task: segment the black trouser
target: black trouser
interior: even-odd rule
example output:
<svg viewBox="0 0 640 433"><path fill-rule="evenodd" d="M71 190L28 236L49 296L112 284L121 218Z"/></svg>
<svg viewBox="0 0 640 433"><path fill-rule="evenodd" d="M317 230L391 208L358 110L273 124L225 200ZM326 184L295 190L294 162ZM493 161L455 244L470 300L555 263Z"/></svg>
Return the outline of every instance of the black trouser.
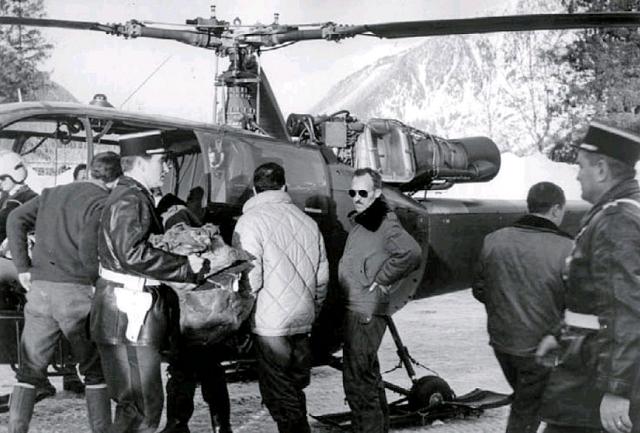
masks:
<svg viewBox="0 0 640 433"><path fill-rule="evenodd" d="M110 396L117 404L111 433L150 433L155 432L159 424L162 412L164 400L160 366L161 360L158 348L153 346L111 345L99 344L98 348L107 385Z"/></svg>
<svg viewBox="0 0 640 433"><path fill-rule="evenodd" d="M186 425L193 414L194 408L193 399L197 383L201 383L201 390L204 400L209 406L212 417L215 415L218 423L223 426L228 426L230 422L230 404L224 369L220 365L217 346L182 346L172 357L168 368L169 378L166 388L167 392L167 420L175 419Z"/></svg>
<svg viewBox="0 0 640 433"><path fill-rule="evenodd" d="M258 364L259 386L262 398L271 415L276 422L280 433L304 433L310 431L307 419L306 404L306 398L303 390L310 382L311 353L310 348L310 338L308 334L297 334L289 336L268 337L255 335L256 351Z"/></svg>
<svg viewBox="0 0 640 433"><path fill-rule="evenodd" d="M529 357L512 355L494 349L495 354L505 376L514 391L506 433L535 433L540 423L539 411L541 406L541 399L551 370L538 364L533 356Z"/></svg>
<svg viewBox="0 0 640 433"><path fill-rule="evenodd" d="M352 428L354 433L385 433L389 431L389 415L384 386L380 372L380 368L377 353L387 326L386 318L382 316L369 316L359 313L348 311L345 317L345 338L343 350L343 385L347 400L352 413Z"/></svg>

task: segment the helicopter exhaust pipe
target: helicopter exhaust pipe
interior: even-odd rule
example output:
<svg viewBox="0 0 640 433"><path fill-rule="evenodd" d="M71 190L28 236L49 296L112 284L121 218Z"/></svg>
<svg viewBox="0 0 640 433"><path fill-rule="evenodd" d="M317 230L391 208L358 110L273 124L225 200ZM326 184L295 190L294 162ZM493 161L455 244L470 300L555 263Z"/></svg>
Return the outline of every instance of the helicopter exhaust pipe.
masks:
<svg viewBox="0 0 640 433"><path fill-rule="evenodd" d="M422 189L438 189L447 188L456 183L471 182L485 182L494 178L499 171L501 160L497 145L488 137L470 137L455 139L446 139L423 132L407 126L398 121L389 119L371 119L356 142L354 164L355 168L370 167L380 171L384 182L395 186L404 191L414 191Z"/></svg>

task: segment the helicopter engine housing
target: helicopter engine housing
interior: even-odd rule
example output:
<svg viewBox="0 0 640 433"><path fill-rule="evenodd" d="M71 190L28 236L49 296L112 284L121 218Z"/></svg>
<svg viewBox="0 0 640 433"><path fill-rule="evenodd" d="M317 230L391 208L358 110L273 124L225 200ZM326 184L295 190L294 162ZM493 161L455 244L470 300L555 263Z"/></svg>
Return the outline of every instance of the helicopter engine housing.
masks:
<svg viewBox="0 0 640 433"><path fill-rule="evenodd" d="M343 110L330 116L322 116L315 118L309 115L292 114L286 122L291 136L304 143L314 143L332 148L340 161L355 168L369 167L379 171L384 182L405 191L445 189L456 183L489 181L495 177L500 169L501 159L498 147L490 138L480 136L451 139L446 139L411 127L393 119L372 119L363 124Z"/></svg>

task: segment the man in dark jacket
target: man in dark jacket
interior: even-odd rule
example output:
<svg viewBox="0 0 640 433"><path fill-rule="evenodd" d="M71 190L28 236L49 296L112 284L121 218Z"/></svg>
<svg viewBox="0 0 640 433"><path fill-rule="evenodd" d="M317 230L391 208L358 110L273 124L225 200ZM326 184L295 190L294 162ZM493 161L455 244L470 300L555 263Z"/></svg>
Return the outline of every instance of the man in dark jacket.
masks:
<svg viewBox="0 0 640 433"><path fill-rule="evenodd" d="M344 252L339 264L339 280L344 292L346 307L343 356L343 384L347 400L351 410L353 431L359 433L387 432L389 428L388 408L377 355L378 350L387 325L387 312L390 294L397 283L420 265L422 248L401 226L396 215L387 205L382 194L382 182L380 174L368 168L355 170L349 192L357 214L354 219L355 224L349 233Z"/></svg>
<svg viewBox="0 0 640 433"><path fill-rule="evenodd" d="M98 249L100 264L100 275L91 312L91 337L97 343L110 396L117 404L112 433L133 432L155 432L160 421L163 405L163 393L160 368L160 350L175 321L175 295L170 287L162 284L159 280L194 283L204 261L196 256L186 257L166 252L151 245L149 236L163 232L162 224L155 210L151 189L162 186L164 174L168 168L165 160L166 148L158 131L128 137L120 141L122 162L124 173L106 201L98 234Z"/></svg>
<svg viewBox="0 0 640 433"><path fill-rule="evenodd" d="M9 432L27 432L36 396L36 387L46 381L46 370L62 334L67 338L86 381L86 396L91 432L106 433L111 423L110 405L96 347L86 335L86 323L93 296L93 285L98 275L97 234L100 215L110 188L121 174L119 156L111 151L95 155L91 168L92 180L45 189L42 194L16 209L10 214L7 227L10 247L21 284L27 291L27 302L24 310L25 322L21 340L22 362L16 376L18 381L11 398ZM33 259L29 258L27 234L35 230L37 241L33 249Z"/></svg>
<svg viewBox="0 0 640 433"><path fill-rule="evenodd" d="M212 428L215 433L232 433L230 418L230 403L224 368L221 364L221 345L207 345L191 343L185 338L179 337L170 352L167 371L169 377L166 384L167 402L167 423L165 427L160 433L189 433L188 423L194 412L194 395L197 386L200 382L202 397L208 405L211 419ZM168 230L175 225L182 224L192 227L200 227L202 224L199 218L187 207L185 202L172 194L167 194L158 202L157 211L163 222L164 229Z"/></svg>
<svg viewBox="0 0 640 433"><path fill-rule="evenodd" d="M539 342L561 320L564 307L564 286L562 280L562 271L565 259L571 253L572 243L570 236L558 229L564 215L565 197L562 189L553 183L541 182L531 187L527 197L528 214L516 221L514 225L500 229L486 236L478 261L476 278L473 284L473 294L479 301L484 303L487 311L487 325L491 345L504 374L514 392L506 433L535 433L540 422L538 413L541 399L549 372L548 368L537 364L535 354Z"/></svg>
<svg viewBox="0 0 640 433"><path fill-rule="evenodd" d="M610 433L630 432L631 428L630 409L633 381L640 365L640 189L636 180L634 166L640 156L640 137L624 130L593 122L579 147L578 158L579 170L577 178L581 185L582 198L594 205L584 217L565 271L566 283L564 329L558 335L560 347L559 365L552 371L544 394L541 413L547 424L546 432L600 432L603 428ZM557 345L554 337L546 337L538 350L540 356Z"/></svg>

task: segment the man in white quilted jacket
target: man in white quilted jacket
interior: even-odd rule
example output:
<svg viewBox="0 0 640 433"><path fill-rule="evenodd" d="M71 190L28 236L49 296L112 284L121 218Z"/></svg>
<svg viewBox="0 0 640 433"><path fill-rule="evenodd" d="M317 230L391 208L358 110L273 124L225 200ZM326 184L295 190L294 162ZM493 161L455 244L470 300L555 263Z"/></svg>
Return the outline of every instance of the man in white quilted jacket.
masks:
<svg viewBox="0 0 640 433"><path fill-rule="evenodd" d="M255 256L254 266L243 279L244 284L249 284L257 299L252 319L252 331L255 337L260 390L263 401L277 425L280 433L305 433L311 431L307 420L304 388L309 384L311 361L310 334L313 323L319 312L326 295L329 274L324 241L316 223L295 205L287 192L284 169L276 163L265 163L255 170L253 179L255 196L248 200L243 207L243 213L235 227L234 244Z"/></svg>

